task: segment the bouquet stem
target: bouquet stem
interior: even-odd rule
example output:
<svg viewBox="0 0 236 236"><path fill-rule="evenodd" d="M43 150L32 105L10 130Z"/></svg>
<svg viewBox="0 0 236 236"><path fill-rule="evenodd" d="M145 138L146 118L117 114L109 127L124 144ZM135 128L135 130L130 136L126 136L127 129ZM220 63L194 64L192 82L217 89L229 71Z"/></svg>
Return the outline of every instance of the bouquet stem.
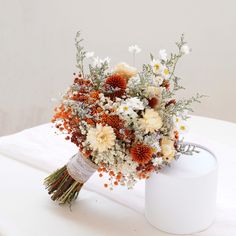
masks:
<svg viewBox="0 0 236 236"><path fill-rule="evenodd" d="M67 204L65 203L71 204L72 201L76 200L83 185L92 174L96 171L97 167L96 165L87 159L78 154L73 156L69 163L61 168L57 170L44 179L44 184L52 200L60 203L58 204Z"/></svg>
<svg viewBox="0 0 236 236"><path fill-rule="evenodd" d="M61 168L57 170L46 178L44 182L44 184L48 190L48 194L51 195L51 199L54 201L58 201L60 205L61 204L65 204L67 203L69 204L78 197L78 195L83 185L83 183L81 183L73 179L69 174L67 170L67 166L66 165Z"/></svg>

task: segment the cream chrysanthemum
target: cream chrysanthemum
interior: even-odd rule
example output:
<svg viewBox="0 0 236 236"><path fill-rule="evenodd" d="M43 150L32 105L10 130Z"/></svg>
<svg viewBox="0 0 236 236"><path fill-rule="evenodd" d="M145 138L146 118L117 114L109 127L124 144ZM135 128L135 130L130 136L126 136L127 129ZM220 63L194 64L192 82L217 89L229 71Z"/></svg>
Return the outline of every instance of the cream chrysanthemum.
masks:
<svg viewBox="0 0 236 236"><path fill-rule="evenodd" d="M90 145L93 150L97 150L99 153L102 152L106 151L108 149L113 147L114 146L116 137L112 127L108 126L103 126L99 124L95 127L97 128L91 128L88 130L87 137L87 143L88 141Z"/></svg>
<svg viewBox="0 0 236 236"><path fill-rule="evenodd" d="M160 129L161 128L163 123L162 122L160 115L155 111L152 109L146 109L144 115L143 113L143 118L139 119L139 122L142 129L145 130L145 133L151 132L151 133L156 131Z"/></svg>
<svg viewBox="0 0 236 236"><path fill-rule="evenodd" d="M153 86L148 86L145 90L145 95L150 98L155 97L160 97L162 92L161 87Z"/></svg>
<svg viewBox="0 0 236 236"><path fill-rule="evenodd" d="M136 75L137 75L138 72L136 68L132 67L125 63L120 63L116 65L115 68L114 72L117 74L118 74L125 77L127 79L128 79Z"/></svg>
<svg viewBox="0 0 236 236"><path fill-rule="evenodd" d="M176 149L175 151L174 145L174 141L173 141L167 137L163 137L161 141L161 148L163 156L163 159L168 162L172 161L175 155Z"/></svg>

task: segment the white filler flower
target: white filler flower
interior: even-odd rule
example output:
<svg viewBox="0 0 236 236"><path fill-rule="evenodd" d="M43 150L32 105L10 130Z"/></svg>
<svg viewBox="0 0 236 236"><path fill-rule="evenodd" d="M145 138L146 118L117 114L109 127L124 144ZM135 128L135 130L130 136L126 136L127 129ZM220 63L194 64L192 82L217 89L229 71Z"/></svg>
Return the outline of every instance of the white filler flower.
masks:
<svg viewBox="0 0 236 236"><path fill-rule="evenodd" d="M87 137L87 141L90 145L91 147L94 151L98 151L100 153L105 151L114 146L116 137L112 127L108 126L103 126L99 124L95 127L97 128L91 128L88 130Z"/></svg>
<svg viewBox="0 0 236 236"><path fill-rule="evenodd" d="M89 59L90 58L94 57L94 52L86 52L85 57Z"/></svg>
<svg viewBox="0 0 236 236"><path fill-rule="evenodd" d="M142 101L138 98L137 97L134 97L130 98L126 100L126 104L130 107L135 110L142 110L144 109L144 105Z"/></svg>
<svg viewBox="0 0 236 236"><path fill-rule="evenodd" d="M137 54L141 52L141 48L136 44L134 45L129 46L128 50L130 53Z"/></svg>
<svg viewBox="0 0 236 236"><path fill-rule="evenodd" d="M184 44L181 48L181 52L185 55L189 54L191 51L191 50L187 44Z"/></svg>
<svg viewBox="0 0 236 236"><path fill-rule="evenodd" d="M94 57L93 60L93 66L99 67L103 66L101 65L105 63L109 64L110 63L110 59L111 58L107 57L103 59L98 58L100 57Z"/></svg>
<svg viewBox="0 0 236 236"><path fill-rule="evenodd" d="M166 61L167 61L167 56L166 49L163 49L159 50L159 56L161 60Z"/></svg>

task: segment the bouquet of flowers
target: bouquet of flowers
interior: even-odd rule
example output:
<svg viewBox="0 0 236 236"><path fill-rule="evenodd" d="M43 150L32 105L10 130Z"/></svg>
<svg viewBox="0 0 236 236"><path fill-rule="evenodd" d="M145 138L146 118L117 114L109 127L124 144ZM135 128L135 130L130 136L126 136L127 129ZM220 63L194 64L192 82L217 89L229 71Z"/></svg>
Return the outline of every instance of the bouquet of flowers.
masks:
<svg viewBox="0 0 236 236"><path fill-rule="evenodd" d="M160 50L158 58L150 54L150 63L142 65L142 69L138 70L134 67L124 63L117 64L113 69L109 67L110 58L101 59L95 56L93 52L86 52L82 44L79 31L76 36L77 60L78 74L74 74L74 81L63 96L60 103L55 109L55 114L52 121L59 130L65 135L65 139L74 143L78 148L78 153L73 156L67 164L50 175L45 180L45 184L52 199L62 204L71 202L76 199L83 185L96 170L101 178L106 172L109 176L109 182L104 183L104 187L112 188L118 185L124 185L131 189L138 180L148 178L152 172L159 172L163 167L167 166L182 153L190 154L196 150L194 146L184 144L183 140L179 138L179 133L186 130L185 121L188 117L186 111L192 111L191 106L193 102L198 102L202 96L198 94L188 99L175 99L175 92L184 88L179 84L180 78L175 75L176 64L182 56L188 54L190 50L182 35L180 41L176 43L178 51L167 56L166 50ZM135 55L142 50L135 44L129 48L135 62Z"/></svg>

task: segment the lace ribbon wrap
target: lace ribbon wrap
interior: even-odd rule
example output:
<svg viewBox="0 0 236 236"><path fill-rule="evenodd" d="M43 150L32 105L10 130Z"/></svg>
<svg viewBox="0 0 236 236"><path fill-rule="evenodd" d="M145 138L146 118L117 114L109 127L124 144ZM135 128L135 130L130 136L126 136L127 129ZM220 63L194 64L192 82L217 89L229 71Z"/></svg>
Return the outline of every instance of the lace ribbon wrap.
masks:
<svg viewBox="0 0 236 236"><path fill-rule="evenodd" d="M73 156L70 160L67 165L67 170L69 174L72 178L78 182L83 184L84 183L90 178L93 173L97 170L98 166L95 164L90 160L84 157L83 156L82 154L78 153L77 154Z"/></svg>

